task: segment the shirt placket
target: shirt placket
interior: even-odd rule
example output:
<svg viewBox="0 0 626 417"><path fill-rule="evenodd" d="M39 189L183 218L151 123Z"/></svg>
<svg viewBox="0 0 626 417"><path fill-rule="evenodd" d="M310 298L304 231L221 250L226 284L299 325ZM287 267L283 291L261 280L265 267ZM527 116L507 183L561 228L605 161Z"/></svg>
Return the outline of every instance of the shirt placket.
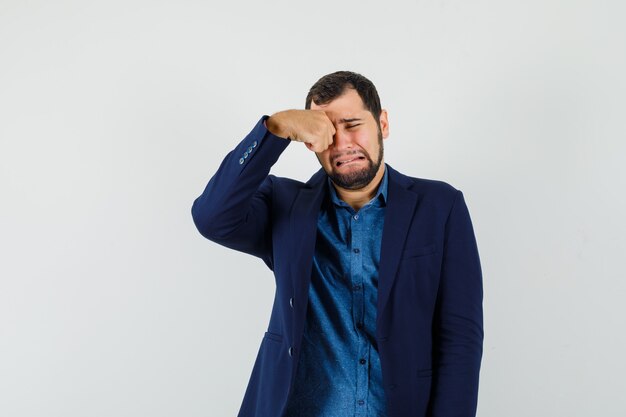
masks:
<svg viewBox="0 0 626 417"><path fill-rule="evenodd" d="M367 339L364 334L365 304L365 300L363 276L363 256L365 252L363 246L365 235L364 224L361 211L358 213L350 212L351 250L351 277L353 300L353 325L357 335L358 345L358 353L356 358L354 358L356 367L356 387L355 398L356 402L355 407L355 417L366 416L367 408L368 380L368 366L369 353L367 347Z"/></svg>

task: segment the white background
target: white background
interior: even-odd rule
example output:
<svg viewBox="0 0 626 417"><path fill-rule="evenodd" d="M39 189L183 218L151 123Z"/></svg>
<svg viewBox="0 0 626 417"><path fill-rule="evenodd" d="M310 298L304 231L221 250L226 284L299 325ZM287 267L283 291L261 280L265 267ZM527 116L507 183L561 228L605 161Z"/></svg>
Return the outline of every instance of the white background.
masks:
<svg viewBox="0 0 626 417"><path fill-rule="evenodd" d="M180 1L0 1L0 415L8 417L236 416L269 315L274 294L274 278L260 260L219 247L201 237L194 227L189 210L226 153L246 135L261 116L286 108L303 108L307 89L323 74L343 69L358 71L375 82L390 119L390 137L385 143L386 162L407 175L444 180L463 191L474 223L484 274L485 340L478 413L483 417L576 416L625 416L626 286L625 279L626 145L626 7L623 1L532 0L528 1L259 1L240 2ZM272 172L305 180L319 167L314 155L301 144L290 145Z"/></svg>

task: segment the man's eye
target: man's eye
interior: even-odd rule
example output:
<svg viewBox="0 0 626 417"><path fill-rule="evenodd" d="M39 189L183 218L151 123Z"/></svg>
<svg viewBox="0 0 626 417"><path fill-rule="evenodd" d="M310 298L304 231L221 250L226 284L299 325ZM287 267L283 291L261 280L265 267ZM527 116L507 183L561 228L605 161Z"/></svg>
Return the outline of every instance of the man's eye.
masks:
<svg viewBox="0 0 626 417"><path fill-rule="evenodd" d="M357 126L359 126L362 124L353 124L355 125L351 125L347 126L347 129L349 129L353 128Z"/></svg>

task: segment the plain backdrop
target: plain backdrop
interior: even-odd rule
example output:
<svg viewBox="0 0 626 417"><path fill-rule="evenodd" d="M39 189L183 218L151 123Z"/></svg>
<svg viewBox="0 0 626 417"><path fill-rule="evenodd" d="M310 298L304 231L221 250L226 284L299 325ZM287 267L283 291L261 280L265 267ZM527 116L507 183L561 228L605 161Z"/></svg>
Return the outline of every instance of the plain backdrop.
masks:
<svg viewBox="0 0 626 417"><path fill-rule="evenodd" d="M626 416L626 332L626 219L626 143L626 4L620 0L365 1L82 1L0 1L0 415L8 417L236 416L268 320L274 293L274 277L260 260L219 246L201 237L193 225L190 208L226 154L247 134L262 115L288 108L303 108L307 89L324 74L345 69L362 73L376 84L384 107L389 111L390 137L385 143L385 161L407 175L443 180L463 191L472 217L483 268L485 333L478 411L480 417L569 416ZM320 165L303 144L293 143L273 168L273 174L306 180Z"/></svg>

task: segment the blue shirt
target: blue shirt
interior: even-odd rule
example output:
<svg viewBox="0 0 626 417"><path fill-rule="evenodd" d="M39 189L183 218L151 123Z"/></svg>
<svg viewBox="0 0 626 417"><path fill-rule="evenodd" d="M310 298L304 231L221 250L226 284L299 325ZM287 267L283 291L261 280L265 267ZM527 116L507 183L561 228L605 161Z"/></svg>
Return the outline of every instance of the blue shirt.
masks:
<svg viewBox="0 0 626 417"><path fill-rule="evenodd" d="M387 170L385 165L385 172L375 197L357 212L350 206L339 198L329 178L329 193L322 206L318 219L317 234L308 304L300 355L294 387L287 404L285 417L386 417L386 406L379 355L375 335L379 260L387 194Z"/></svg>

